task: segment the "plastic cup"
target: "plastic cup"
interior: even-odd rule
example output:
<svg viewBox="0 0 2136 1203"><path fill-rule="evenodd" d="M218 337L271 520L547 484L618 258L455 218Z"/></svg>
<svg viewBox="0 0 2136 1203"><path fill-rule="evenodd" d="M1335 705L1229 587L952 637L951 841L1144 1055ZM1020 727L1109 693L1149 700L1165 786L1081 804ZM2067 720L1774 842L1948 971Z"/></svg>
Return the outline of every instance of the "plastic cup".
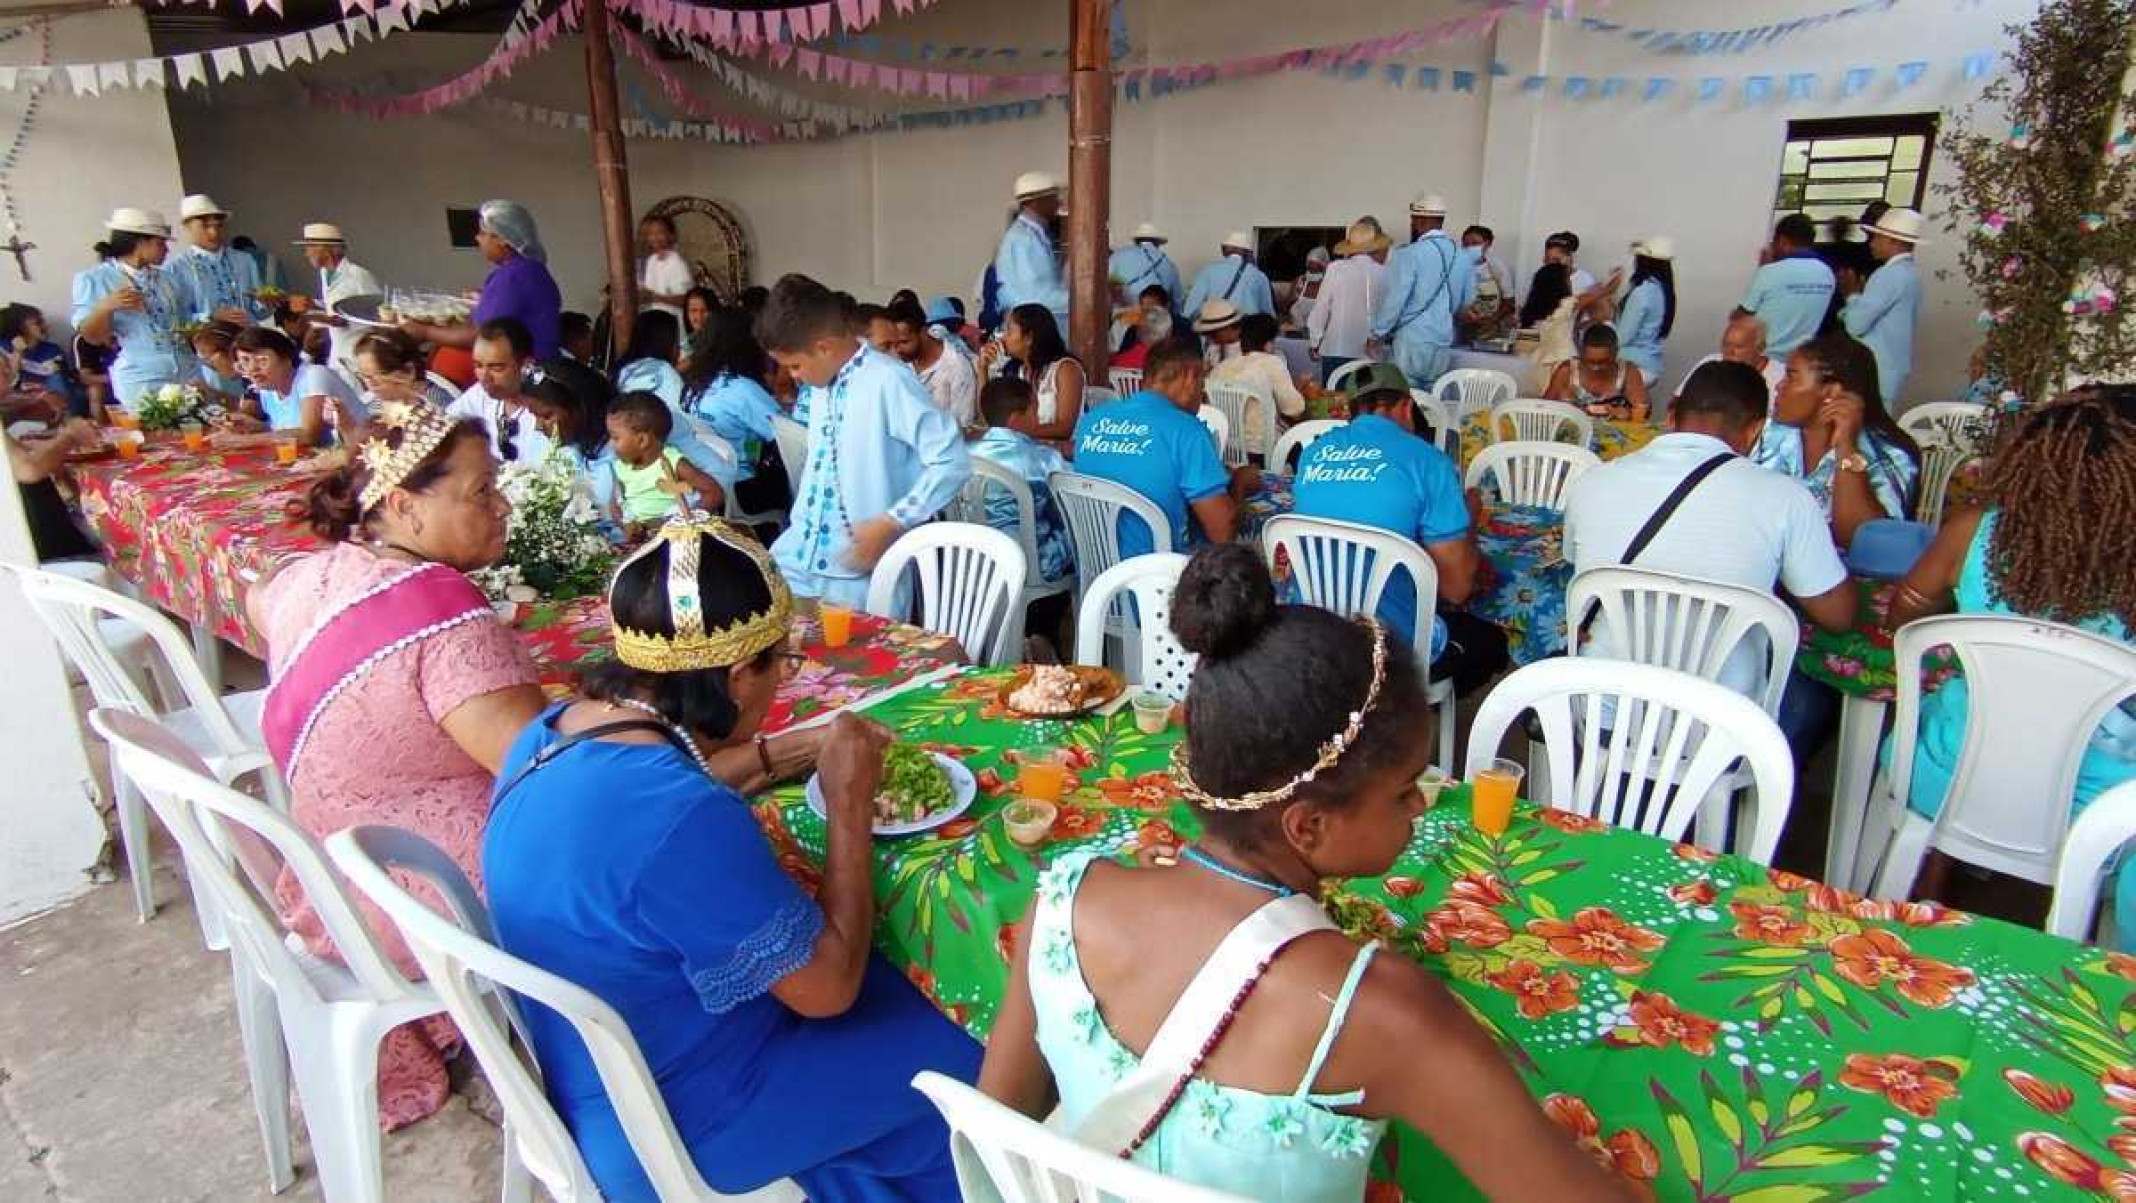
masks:
<svg viewBox="0 0 2136 1203"><path fill-rule="evenodd" d="M1516 797L1524 775L1524 768L1517 762L1502 757L1474 774L1471 781L1472 821L1478 830L1494 838L1503 835L1509 825Z"/></svg>
<svg viewBox="0 0 2136 1203"><path fill-rule="evenodd" d="M1051 749L1029 754L1021 763L1017 784L1017 794L1022 798L1049 803L1058 803L1066 792L1068 785L1068 768Z"/></svg>
<svg viewBox="0 0 2136 1203"><path fill-rule="evenodd" d="M831 648L843 647L849 642L854 611L849 607L831 604L821 604L819 611L824 645Z"/></svg>
<svg viewBox="0 0 2136 1203"><path fill-rule="evenodd" d="M293 440L279 440L274 444L277 463L284 466L296 464L299 449L297 443Z"/></svg>
<svg viewBox="0 0 2136 1203"><path fill-rule="evenodd" d="M126 460L136 459L140 455L144 439L137 431L124 431L112 441L119 458Z"/></svg>
<svg viewBox="0 0 2136 1203"><path fill-rule="evenodd" d="M197 425L188 425L182 429L182 438L184 445L188 451L197 453L205 450L207 437L205 429Z"/></svg>
<svg viewBox="0 0 2136 1203"><path fill-rule="evenodd" d="M140 422L137 416L125 410L115 408L108 411L108 415L113 426L119 429L131 431L139 429Z"/></svg>
<svg viewBox="0 0 2136 1203"><path fill-rule="evenodd" d="M1445 790L1455 783L1446 771L1436 766L1427 768L1417 779L1416 785L1427 809L1434 807Z"/></svg>
<svg viewBox="0 0 2136 1203"><path fill-rule="evenodd" d="M1137 729L1146 734L1159 734L1169 725L1172 706L1171 700L1159 694L1143 691L1135 694L1131 702Z"/></svg>
<svg viewBox="0 0 2136 1203"><path fill-rule="evenodd" d="M1058 807L1050 802L1027 798L1013 802L1003 810L1004 821L1011 841L1025 849L1034 849L1044 844L1049 838L1051 827L1058 813Z"/></svg>

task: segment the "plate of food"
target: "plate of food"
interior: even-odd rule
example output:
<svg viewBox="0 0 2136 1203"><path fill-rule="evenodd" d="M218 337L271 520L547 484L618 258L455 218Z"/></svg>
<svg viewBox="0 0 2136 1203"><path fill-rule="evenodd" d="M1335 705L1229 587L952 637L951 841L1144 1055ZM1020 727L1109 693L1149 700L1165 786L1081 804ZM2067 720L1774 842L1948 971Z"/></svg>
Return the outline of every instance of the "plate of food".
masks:
<svg viewBox="0 0 2136 1203"><path fill-rule="evenodd" d="M976 796L977 782L968 768L954 758L900 742L886 749L883 780L874 803L876 818L873 829L876 836L900 836L928 831L945 825L968 809ZM828 817L819 774L811 776L806 788L807 803L819 817Z"/></svg>
<svg viewBox="0 0 2136 1203"><path fill-rule="evenodd" d="M1113 702L1125 692L1125 682L1117 673L1101 667L1083 666L1027 665L1020 668L1001 688L998 695L999 703L1019 718L1064 719L1084 715Z"/></svg>

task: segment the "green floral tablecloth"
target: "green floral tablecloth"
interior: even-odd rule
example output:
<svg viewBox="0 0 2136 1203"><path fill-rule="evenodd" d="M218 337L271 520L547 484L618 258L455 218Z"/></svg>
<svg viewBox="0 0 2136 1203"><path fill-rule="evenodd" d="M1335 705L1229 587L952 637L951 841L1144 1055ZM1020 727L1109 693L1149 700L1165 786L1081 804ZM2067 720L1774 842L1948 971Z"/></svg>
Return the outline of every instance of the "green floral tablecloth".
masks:
<svg viewBox="0 0 2136 1203"><path fill-rule="evenodd" d="M1892 635L1883 628L1898 583L1856 578L1859 600L1856 623L1848 632L1834 634L1806 622L1794 665L1801 674L1846 694L1878 702L1890 702L1895 695L1896 669ZM1935 648L1924 658L1924 684L1932 690L1958 671L1953 657L1944 648Z"/></svg>
<svg viewBox="0 0 2136 1203"><path fill-rule="evenodd" d="M1552 1117L1593 1156L1667 1201L1809 1203L1868 1195L1899 1200L2136 1198L2136 961L1932 905L1870 902L1805 879L1551 811L1524 810L1501 840L1480 837L1457 789L1419 823L1415 840L1387 878L1336 888L1330 908L1349 930L1381 939L1435 971L1498 1040ZM1175 734L1141 735L1128 714L1069 723L1017 723L993 702L1001 673L979 671L887 701L873 712L907 738L964 759L983 787L972 811L933 834L883 841L878 850L879 946L953 1018L983 1038L1005 985L1013 926L1026 912L1040 867L1074 847L1124 855L1198 830L1162 770ZM1028 853L1009 842L999 814L1024 752L1066 746L1081 775L1044 848ZM1477 1193L1417 1134L1401 1131L1380 1153L1373 1199L1466 1199ZM814 882L825 829L796 786L758 800L757 812L790 872Z"/></svg>
<svg viewBox="0 0 2136 1203"><path fill-rule="evenodd" d="M1594 422L1594 438L1590 448L1605 462L1641 449L1663 432L1663 427L1649 422L1595 418ZM1487 412L1470 413L1461 423L1461 464L1465 468L1491 439Z"/></svg>

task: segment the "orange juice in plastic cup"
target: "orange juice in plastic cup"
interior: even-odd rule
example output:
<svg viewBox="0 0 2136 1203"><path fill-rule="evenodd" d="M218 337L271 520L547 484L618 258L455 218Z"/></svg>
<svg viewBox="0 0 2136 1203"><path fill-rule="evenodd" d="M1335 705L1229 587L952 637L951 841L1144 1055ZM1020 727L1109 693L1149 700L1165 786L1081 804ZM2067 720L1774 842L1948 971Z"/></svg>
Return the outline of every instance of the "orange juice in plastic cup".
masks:
<svg viewBox="0 0 2136 1203"><path fill-rule="evenodd" d="M137 416L125 410L115 408L108 411L108 415L113 425L118 429L131 431L139 429L139 420Z"/></svg>
<svg viewBox="0 0 2136 1203"><path fill-rule="evenodd" d="M1021 762L1016 789L1019 797L1057 804L1068 790L1068 768L1053 750L1026 753Z"/></svg>
<svg viewBox="0 0 2136 1203"><path fill-rule="evenodd" d="M183 428L182 437L184 445L188 451L196 453L203 451L206 446L206 433L204 428L196 425L190 425Z"/></svg>
<svg viewBox="0 0 2136 1203"><path fill-rule="evenodd" d="M854 612L850 607L831 604L821 604L819 610L823 641L826 647L835 648L846 646L851 637L851 629Z"/></svg>
<svg viewBox="0 0 2136 1203"><path fill-rule="evenodd" d="M1479 831L1494 838L1503 835L1509 825L1515 800L1524 774L1523 765L1508 759L1500 758L1474 774L1471 780L1472 820Z"/></svg>
<svg viewBox="0 0 2136 1203"><path fill-rule="evenodd" d="M142 448L143 438L138 432L125 431L113 440L113 446L121 459L132 460L138 457Z"/></svg>
<svg viewBox="0 0 2136 1203"><path fill-rule="evenodd" d="M274 444L277 464L286 466L295 464L298 457L298 444L293 440L279 440Z"/></svg>

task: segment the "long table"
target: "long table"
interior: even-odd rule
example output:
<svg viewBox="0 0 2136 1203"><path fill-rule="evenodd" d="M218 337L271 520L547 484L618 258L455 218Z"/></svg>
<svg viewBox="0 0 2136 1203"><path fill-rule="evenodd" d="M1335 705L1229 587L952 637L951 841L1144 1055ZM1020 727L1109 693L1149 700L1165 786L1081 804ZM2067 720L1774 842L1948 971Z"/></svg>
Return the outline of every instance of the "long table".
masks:
<svg viewBox="0 0 2136 1203"><path fill-rule="evenodd" d="M1549 810L1523 809L1502 839L1485 838L1470 825L1463 792L1448 792L1386 878L1336 884L1328 905L1345 929L1419 961L1442 979L1495 1038L1550 1114L1597 1157L1671 1202L1809 1203L1868 1194L1896 1200L2022 1200L2107 1197L2067 1183L2124 1183L2120 1119L2136 1090L2136 960L1933 905L1871 902L1799 877ZM1072 850L1094 848L1116 857L1199 833L1164 769L1177 731L1145 736L1126 713L1071 722L1018 722L998 708L999 670L975 670L887 701L870 712L905 738L963 759L982 784L974 809L936 832L877 844L878 946L954 1019L984 1039L1006 985L1013 927L1028 908L1040 868ZM1009 842L1001 817L1022 753L1055 746L1070 749L1078 777L1044 847L1029 853ZM1424 1138L1399 1127L1376 1161L1377 1199L1454 1200L1481 1197ZM785 865L811 883L820 871L825 828L796 787L757 800L754 810Z"/></svg>

